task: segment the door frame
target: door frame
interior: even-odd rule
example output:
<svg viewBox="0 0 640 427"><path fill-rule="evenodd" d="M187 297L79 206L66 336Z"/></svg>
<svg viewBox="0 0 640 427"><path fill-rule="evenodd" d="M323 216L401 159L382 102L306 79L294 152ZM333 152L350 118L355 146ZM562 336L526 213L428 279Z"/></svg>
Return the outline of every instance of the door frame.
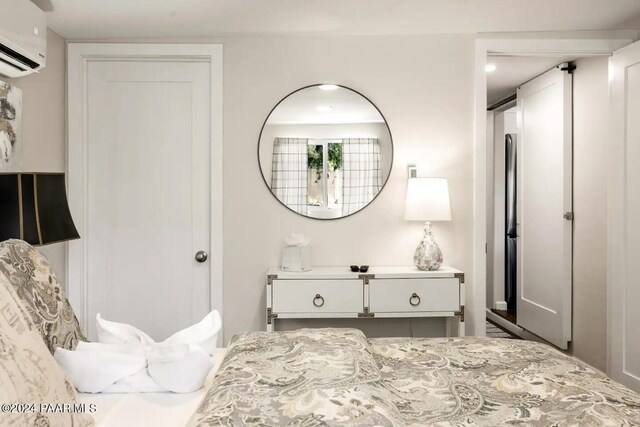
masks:
<svg viewBox="0 0 640 427"><path fill-rule="evenodd" d="M211 67L211 146L210 170L211 174L210 238L210 305L223 315L223 50L222 44L147 44L125 43L67 43L67 187L70 208L80 235L84 236L87 210L87 114L86 109L87 67L90 62L110 59L133 60L193 60L209 62ZM67 290L70 301L81 324L85 329L88 324L87 249L87 240L82 238L67 244ZM222 329L218 335L218 346L222 345L224 339Z"/></svg>
<svg viewBox="0 0 640 427"><path fill-rule="evenodd" d="M637 31L583 31L578 32L510 33L481 33L476 37L474 72L474 159L473 258L473 270L471 286L467 286L466 301L468 335L485 336L486 332L487 258L486 254L488 193L487 188L488 156L493 156L493 144L487 144L487 81L485 69L488 54L496 55L561 57L568 56L609 56L615 51L633 42L639 36Z"/></svg>
<svg viewBox="0 0 640 427"><path fill-rule="evenodd" d="M622 81L610 77L610 117L609 170L607 188L607 312L607 371L610 376L635 391L639 391L640 379L632 373L627 373L624 351L626 344L624 336L625 328L625 307L623 301L627 299L625 289L629 280L627 268L626 249L628 245L626 226L628 215L626 210L627 202L627 177L628 166L625 160L628 142L624 135L626 119L623 97L625 78L621 77ZM612 57L609 61L609 72L619 76L625 72L625 65L615 64ZM627 49L620 49L617 53L623 55L629 52L635 52L638 46L634 46Z"/></svg>

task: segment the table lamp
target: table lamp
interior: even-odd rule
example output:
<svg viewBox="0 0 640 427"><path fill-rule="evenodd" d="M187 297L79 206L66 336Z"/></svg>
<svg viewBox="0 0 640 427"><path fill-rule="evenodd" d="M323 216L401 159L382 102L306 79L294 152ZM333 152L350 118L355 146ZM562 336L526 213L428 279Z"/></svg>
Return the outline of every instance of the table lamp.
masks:
<svg viewBox="0 0 640 427"><path fill-rule="evenodd" d="M431 221L451 221L451 212L447 178L418 178L408 179L405 215L405 220L414 221L424 221L424 237L416 249L414 257L414 263L419 270L438 270L443 261L442 253L434 238L431 225Z"/></svg>
<svg viewBox="0 0 640 427"><path fill-rule="evenodd" d="M33 245L42 245L80 238L72 219L68 205L65 187L65 178L63 173L0 173L0 242L12 238L23 240Z"/></svg>

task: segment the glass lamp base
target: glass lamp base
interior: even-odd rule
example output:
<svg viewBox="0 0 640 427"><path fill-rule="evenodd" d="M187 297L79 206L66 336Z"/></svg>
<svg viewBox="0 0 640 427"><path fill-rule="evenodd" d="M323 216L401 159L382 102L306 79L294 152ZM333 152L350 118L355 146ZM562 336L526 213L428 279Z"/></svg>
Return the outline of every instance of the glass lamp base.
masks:
<svg viewBox="0 0 640 427"><path fill-rule="evenodd" d="M418 246L414 255L414 263L419 270L430 271L438 270L442 264L443 260L442 253L433 236L430 222L425 222L425 234L423 239Z"/></svg>

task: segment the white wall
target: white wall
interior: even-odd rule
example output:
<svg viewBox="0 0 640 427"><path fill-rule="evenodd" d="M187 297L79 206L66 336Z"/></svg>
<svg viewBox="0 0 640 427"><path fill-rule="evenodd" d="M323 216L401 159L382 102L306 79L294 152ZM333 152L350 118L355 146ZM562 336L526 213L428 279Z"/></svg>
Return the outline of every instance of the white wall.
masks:
<svg viewBox="0 0 640 427"><path fill-rule="evenodd" d="M422 236L422 224L403 221L408 164L417 164L421 176L436 176L449 178L453 221L435 224L434 229L446 263L466 272L467 289L472 288L473 142L473 69L475 34L415 36L362 36L244 37L148 40L108 40L120 42L222 43L224 47L224 330L226 341L240 331L265 329L265 277L268 266L278 265L284 237L292 232L303 232L312 238L312 261L315 266L360 264L379 265L411 265L415 249ZM350 87L366 95L384 114L390 127L394 144L394 165L386 187L370 207L351 217L334 221L320 221L302 217L286 209L274 198L262 179L256 154L261 126L274 105L286 95L301 87L322 82L333 82ZM441 319L412 323L405 319L371 319L365 324L368 334L424 335L444 332ZM297 325L290 321L283 329Z"/></svg>
<svg viewBox="0 0 640 427"><path fill-rule="evenodd" d="M225 310L224 321L226 338L242 330L259 330L265 328L265 274L268 266L278 264L284 236L292 232L303 232L312 238L313 265L411 265L415 248L422 234L421 224L403 220L407 175L406 164L417 163L423 176L446 176L450 182L453 222L435 225L435 232L447 263L465 271L468 279L472 277L472 157L473 149L472 120L474 35L439 35L434 36L373 36L277 38L273 37L224 39L225 94L224 105L225 192L224 281ZM351 217L335 221L319 221L301 217L281 206L265 186L257 164L256 151L260 129L272 106L285 95L300 87L326 81L339 83L366 94L384 113L393 134L395 153L394 166L387 186L369 208ZM409 335L412 327L408 320L372 323L377 328L388 327L398 334Z"/></svg>
<svg viewBox="0 0 640 427"><path fill-rule="evenodd" d="M607 152L608 124L607 120L608 108L608 58L599 57L577 60L574 75L574 209L575 215L574 228L573 287L573 340L570 350L572 354L604 371L606 367L607 284L606 215Z"/></svg>
<svg viewBox="0 0 640 427"><path fill-rule="evenodd" d="M23 90L23 142L24 146L23 157L24 171L33 172L64 172L66 161L66 90L65 86L66 74L66 48L64 39L52 31L48 29L47 40L47 67L39 73L17 79L4 79L8 82ZM66 243L57 243L39 248L48 258L59 280L66 285L65 281L66 273Z"/></svg>

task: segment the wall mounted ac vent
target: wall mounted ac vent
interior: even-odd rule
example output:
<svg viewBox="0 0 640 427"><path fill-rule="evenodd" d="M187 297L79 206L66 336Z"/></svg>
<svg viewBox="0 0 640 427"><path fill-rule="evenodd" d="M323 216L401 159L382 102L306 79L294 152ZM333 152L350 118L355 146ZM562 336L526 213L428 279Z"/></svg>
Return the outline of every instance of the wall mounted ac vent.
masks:
<svg viewBox="0 0 640 427"><path fill-rule="evenodd" d="M40 70L46 66L46 40L47 30L45 13L28 0L0 0L0 75L7 77L21 77Z"/></svg>

